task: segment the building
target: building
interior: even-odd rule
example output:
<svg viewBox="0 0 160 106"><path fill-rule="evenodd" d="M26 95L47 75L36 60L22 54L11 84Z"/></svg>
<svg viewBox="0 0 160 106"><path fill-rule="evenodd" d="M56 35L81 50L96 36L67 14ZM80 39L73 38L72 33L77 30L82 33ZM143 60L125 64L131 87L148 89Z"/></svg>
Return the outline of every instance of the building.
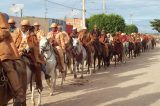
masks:
<svg viewBox="0 0 160 106"><path fill-rule="evenodd" d="M66 19L66 24L71 25L73 25L73 27L77 27L75 28L81 29L82 25L82 19L80 18L66 18L65 21Z"/></svg>
<svg viewBox="0 0 160 106"><path fill-rule="evenodd" d="M56 19L48 18L44 19L46 18L34 17L28 16L24 17L21 19L20 17L10 16L10 18L14 18L16 22L16 26L19 27L20 25L21 20L24 19L28 19L30 21L31 25L35 24L33 23L36 22L40 23L41 27L41 29L43 29L44 30L46 34L50 31L50 26L52 23L56 23L62 26L62 28L65 32L66 28L66 22L64 20Z"/></svg>

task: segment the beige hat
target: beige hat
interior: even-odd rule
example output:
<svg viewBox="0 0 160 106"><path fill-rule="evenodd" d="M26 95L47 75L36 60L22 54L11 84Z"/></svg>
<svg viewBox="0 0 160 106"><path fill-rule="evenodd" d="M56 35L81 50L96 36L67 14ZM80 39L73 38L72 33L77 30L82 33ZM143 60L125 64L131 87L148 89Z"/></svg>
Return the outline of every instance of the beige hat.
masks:
<svg viewBox="0 0 160 106"><path fill-rule="evenodd" d="M123 36L127 34L125 33L120 34Z"/></svg>
<svg viewBox="0 0 160 106"><path fill-rule="evenodd" d="M7 20L6 20L4 15L2 15L4 14L0 12L0 28L9 28L9 24L7 22Z"/></svg>
<svg viewBox="0 0 160 106"><path fill-rule="evenodd" d="M21 23L21 25L28 25L29 27L30 23L29 20L22 20Z"/></svg>
<svg viewBox="0 0 160 106"><path fill-rule="evenodd" d="M88 27L84 27L82 28L86 30L87 28Z"/></svg>
<svg viewBox="0 0 160 106"><path fill-rule="evenodd" d="M73 26L73 30L76 30L78 28L74 27Z"/></svg>
<svg viewBox="0 0 160 106"><path fill-rule="evenodd" d="M40 25L37 21L36 23L35 21L34 26L40 26Z"/></svg>
<svg viewBox="0 0 160 106"><path fill-rule="evenodd" d="M50 27L53 28L57 27L58 25L56 23L52 23Z"/></svg>
<svg viewBox="0 0 160 106"><path fill-rule="evenodd" d="M12 18L11 17L8 21L9 24L15 24L16 23L14 19Z"/></svg>
<svg viewBox="0 0 160 106"><path fill-rule="evenodd" d="M97 25L94 25L94 28L97 28Z"/></svg>

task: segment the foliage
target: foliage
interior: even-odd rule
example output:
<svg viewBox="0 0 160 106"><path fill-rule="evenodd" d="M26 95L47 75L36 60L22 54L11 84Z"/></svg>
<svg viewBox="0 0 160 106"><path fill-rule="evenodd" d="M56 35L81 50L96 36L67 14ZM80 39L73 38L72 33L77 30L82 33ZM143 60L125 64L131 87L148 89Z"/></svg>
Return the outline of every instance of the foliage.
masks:
<svg viewBox="0 0 160 106"><path fill-rule="evenodd" d="M123 18L124 17L119 16L121 15L111 14L107 14L109 15L103 14L97 14L99 15L94 15L90 17L87 21L87 25L90 31L93 30L94 25L98 25L96 26L101 30L105 30L105 32L115 33L115 32L119 31L123 32L125 29L125 22Z"/></svg>
<svg viewBox="0 0 160 106"><path fill-rule="evenodd" d="M160 19L154 19L154 20L150 22L152 27L153 27L153 30L155 30L159 32L160 34Z"/></svg>
<svg viewBox="0 0 160 106"><path fill-rule="evenodd" d="M134 33L138 33L138 27L136 25L132 24L130 25L126 25L125 30L126 33L129 34Z"/></svg>

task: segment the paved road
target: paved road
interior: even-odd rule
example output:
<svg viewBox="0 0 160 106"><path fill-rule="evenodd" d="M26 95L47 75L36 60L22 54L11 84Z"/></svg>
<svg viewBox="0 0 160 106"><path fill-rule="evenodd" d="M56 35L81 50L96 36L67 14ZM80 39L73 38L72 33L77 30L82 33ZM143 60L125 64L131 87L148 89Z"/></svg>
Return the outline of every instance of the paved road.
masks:
<svg viewBox="0 0 160 106"><path fill-rule="evenodd" d="M62 89L58 86L54 96L48 96L49 92L47 88L45 88L45 90L42 94L42 105L45 106L160 106L160 47L156 48L156 49L149 52L143 54L139 57L135 59L129 59L127 63L125 64L120 64L119 63L117 67L112 66L108 68L104 71L105 70L102 70L92 76L86 76L84 80L80 80L80 84L73 83L72 81L73 81L71 77L68 77L63 89ZM30 105L29 100L28 103Z"/></svg>

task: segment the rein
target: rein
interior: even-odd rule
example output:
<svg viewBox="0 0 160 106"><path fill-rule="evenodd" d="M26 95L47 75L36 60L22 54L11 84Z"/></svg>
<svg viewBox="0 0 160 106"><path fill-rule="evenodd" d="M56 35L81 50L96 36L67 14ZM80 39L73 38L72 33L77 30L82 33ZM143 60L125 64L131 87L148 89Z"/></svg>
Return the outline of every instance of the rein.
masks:
<svg viewBox="0 0 160 106"><path fill-rule="evenodd" d="M51 51L51 53L49 57L47 58L44 54L45 59L48 60L52 57L53 53L52 54L53 50L50 44L47 45L51 48L47 49L44 50L43 48L43 52Z"/></svg>

